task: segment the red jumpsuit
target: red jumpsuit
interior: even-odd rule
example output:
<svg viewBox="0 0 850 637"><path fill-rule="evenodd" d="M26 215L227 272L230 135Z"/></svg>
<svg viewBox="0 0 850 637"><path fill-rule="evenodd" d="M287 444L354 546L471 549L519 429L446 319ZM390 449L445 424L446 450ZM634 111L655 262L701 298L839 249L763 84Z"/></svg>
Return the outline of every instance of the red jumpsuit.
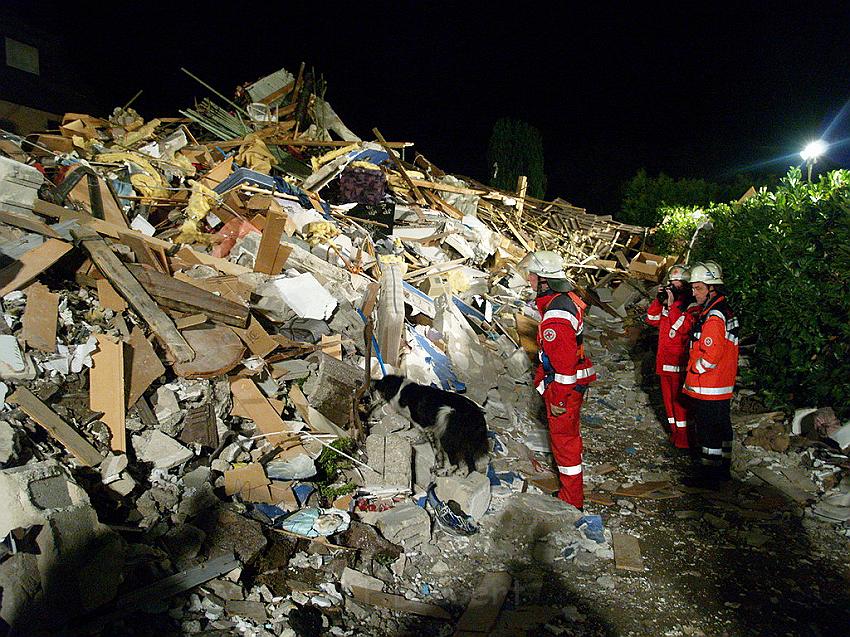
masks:
<svg viewBox="0 0 850 637"><path fill-rule="evenodd" d="M648 307L646 320L648 324L659 328L658 345L656 359L656 372L659 378L671 441L677 448L688 449L688 421L686 407L682 400L682 392L688 360L690 341L690 331L696 320L698 308L687 309L679 299L673 302L670 308L667 308L656 298Z"/></svg>
<svg viewBox="0 0 850 637"><path fill-rule="evenodd" d="M574 293L559 293L550 291L537 297L536 304L542 318L538 328L538 341L540 364L536 370L535 385L543 397L547 413L552 451L558 468L561 487L557 497L578 508L583 508L582 441L580 430L580 410L587 385L596 379L591 361L585 354L582 342L584 302Z"/></svg>

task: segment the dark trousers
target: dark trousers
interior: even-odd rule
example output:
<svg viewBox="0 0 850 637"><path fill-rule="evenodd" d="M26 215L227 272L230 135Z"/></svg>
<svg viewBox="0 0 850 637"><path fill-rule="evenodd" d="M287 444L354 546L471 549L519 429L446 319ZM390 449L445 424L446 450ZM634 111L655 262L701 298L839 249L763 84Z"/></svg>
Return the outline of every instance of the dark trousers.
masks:
<svg viewBox="0 0 850 637"><path fill-rule="evenodd" d="M705 467L728 473L731 462L731 454L733 434L730 412L730 399L722 400L707 400L693 399L690 404L690 420L693 424L695 440L694 457Z"/></svg>

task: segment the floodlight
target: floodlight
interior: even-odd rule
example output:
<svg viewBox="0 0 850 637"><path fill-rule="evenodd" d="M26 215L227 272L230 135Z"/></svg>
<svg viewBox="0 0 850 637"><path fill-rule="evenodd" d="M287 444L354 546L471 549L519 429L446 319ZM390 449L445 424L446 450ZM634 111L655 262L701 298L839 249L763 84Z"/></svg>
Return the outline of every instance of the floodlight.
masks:
<svg viewBox="0 0 850 637"><path fill-rule="evenodd" d="M826 152L828 145L822 140L816 140L807 144L800 154L801 158L805 161L815 161Z"/></svg>

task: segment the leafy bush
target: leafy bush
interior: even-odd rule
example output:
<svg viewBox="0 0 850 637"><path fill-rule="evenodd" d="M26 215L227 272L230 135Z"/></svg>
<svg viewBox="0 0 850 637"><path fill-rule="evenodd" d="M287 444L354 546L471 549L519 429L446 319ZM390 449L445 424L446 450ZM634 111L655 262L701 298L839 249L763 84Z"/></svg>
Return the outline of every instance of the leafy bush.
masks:
<svg viewBox="0 0 850 637"><path fill-rule="evenodd" d="M697 228L702 221L710 220L713 206L706 209L695 206L678 206L672 207L666 206L659 209L660 223L656 229L652 242L653 248L658 254L683 255L686 251L689 243Z"/></svg>
<svg viewBox="0 0 850 637"><path fill-rule="evenodd" d="M714 225L713 231L695 246L691 261L714 259L720 263L732 305L739 316L743 335L755 345L751 354L749 375L767 403L776 406L790 404L820 406L830 405L841 415L850 415L850 218L850 171L840 170L824 174L815 184L804 181L799 169L793 168L774 190L763 189L741 204L720 205L707 210Z"/></svg>

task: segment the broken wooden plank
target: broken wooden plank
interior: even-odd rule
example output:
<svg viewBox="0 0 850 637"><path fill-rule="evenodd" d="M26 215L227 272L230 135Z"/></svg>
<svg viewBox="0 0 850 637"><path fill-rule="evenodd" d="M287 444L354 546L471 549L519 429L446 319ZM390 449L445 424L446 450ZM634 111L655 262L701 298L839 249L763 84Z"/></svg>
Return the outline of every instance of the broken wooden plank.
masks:
<svg viewBox="0 0 850 637"><path fill-rule="evenodd" d="M130 335L129 344L131 349L129 371L129 388L126 406L130 408L134 405L156 379L165 374L165 367L140 328L136 326Z"/></svg>
<svg viewBox="0 0 850 637"><path fill-rule="evenodd" d="M629 571L642 572L644 567L638 539L630 535L619 533L613 533L612 537L616 568Z"/></svg>
<svg viewBox="0 0 850 637"><path fill-rule="evenodd" d="M272 503L269 487L271 483L264 470L263 466L258 463L250 463L244 466L234 468L224 472L224 490L226 495L230 496L238 494L243 501L251 502Z"/></svg>
<svg viewBox="0 0 850 637"><path fill-rule="evenodd" d="M759 466L749 467L749 471L772 487L776 489L789 498L798 505L804 505L810 500L815 498L814 494L808 494L794 484L784 476L777 473L766 467Z"/></svg>
<svg viewBox="0 0 850 637"><path fill-rule="evenodd" d="M162 306L190 314L201 313L216 322L243 328L248 324L249 308L233 301L222 298L189 283L184 282L145 266L136 264L128 264L128 269L145 290Z"/></svg>
<svg viewBox="0 0 850 637"><path fill-rule="evenodd" d="M125 404L124 361L122 342L105 334L96 335L99 351L92 355L93 364L90 373L90 410L104 413L100 420L106 424L112 434L110 444L112 450L126 453Z"/></svg>
<svg viewBox="0 0 850 637"><path fill-rule="evenodd" d="M177 362L189 362L194 358L195 353L177 329L173 322L160 308L101 238L90 229L81 228L72 230L72 234L89 253L98 270L102 273L148 325L167 351Z"/></svg>
<svg viewBox="0 0 850 637"><path fill-rule="evenodd" d="M212 402L208 402L200 406L188 410L183 422L183 429L180 435L180 440L185 444L195 443L210 449L218 448L219 439Z"/></svg>
<svg viewBox="0 0 850 637"><path fill-rule="evenodd" d="M13 262L0 270L0 297L26 286L30 283L39 275L54 264L72 249L72 245L57 239L49 239L42 244L28 251Z"/></svg>
<svg viewBox="0 0 850 637"><path fill-rule="evenodd" d="M278 204L272 200L272 203L268 209L266 216L266 221L257 253L253 271L272 275L279 274L274 269L278 252L281 247L280 240L285 228L287 217Z"/></svg>
<svg viewBox="0 0 850 637"><path fill-rule="evenodd" d="M243 378L231 380L231 391L235 399L239 400L241 408L247 412L260 433L267 434L284 433L288 435L278 436L271 435L267 438L271 444L279 443L289 438L294 430L285 423L256 385L251 379Z"/></svg>
<svg viewBox="0 0 850 637"><path fill-rule="evenodd" d="M96 448L44 403L23 386L19 386L15 392L7 398L7 402L18 405L22 411L64 446L80 463L86 466L96 466L104 459Z"/></svg>
<svg viewBox="0 0 850 637"><path fill-rule="evenodd" d="M351 586L351 593L355 600L374 606L385 608L402 613L412 614L446 620L450 620L451 616L447 611L437 606L421 602L408 600L402 596L390 594L358 586Z"/></svg>
<svg viewBox="0 0 850 637"><path fill-rule="evenodd" d="M252 315L249 326L245 329L232 328L245 343L254 355L264 358L278 347L279 343L271 337L257 320Z"/></svg>
<svg viewBox="0 0 850 637"><path fill-rule="evenodd" d="M138 235L122 231L119 234L120 241L131 249L135 255L138 263L149 266L165 274L168 274L166 258L162 247L148 242ZM158 248L159 255L154 249Z"/></svg>
<svg viewBox="0 0 850 637"><path fill-rule="evenodd" d="M653 492L665 489L671 486L671 481L657 481L653 482L639 483L627 488L623 488L613 491L615 495L639 498L646 497Z"/></svg>
<svg viewBox="0 0 850 637"><path fill-rule="evenodd" d="M506 572L486 573L474 590L466 610L459 620L456 626L456 632L466 631L478 634L489 635L495 623L512 583L512 576Z"/></svg>
<svg viewBox="0 0 850 637"><path fill-rule="evenodd" d="M207 321L207 317L203 314L193 314L176 320L175 323L177 328L181 330L197 326L203 324Z"/></svg>
<svg viewBox="0 0 850 637"><path fill-rule="evenodd" d="M96 284L97 288L99 302L105 309L109 309L120 313L127 309L128 306L125 300L120 296L106 279L99 279Z"/></svg>
<svg viewBox="0 0 850 637"><path fill-rule="evenodd" d="M46 286L37 283L30 286L26 292L27 296L25 310L23 317L23 328L22 333L25 343L30 347L46 353L52 353L56 351L56 341L59 294L51 293Z"/></svg>
<svg viewBox="0 0 850 637"><path fill-rule="evenodd" d="M196 356L192 361L184 363L175 363L173 369L177 375L186 378L213 378L229 372L240 363L245 352L245 348L242 342L229 326L210 326L204 325L196 328L186 330L182 333L189 344L196 352Z"/></svg>
<svg viewBox="0 0 850 637"><path fill-rule="evenodd" d="M32 232L35 232L44 236L57 239L61 238L59 234L39 219L29 215L5 210L0 210L0 222Z"/></svg>

